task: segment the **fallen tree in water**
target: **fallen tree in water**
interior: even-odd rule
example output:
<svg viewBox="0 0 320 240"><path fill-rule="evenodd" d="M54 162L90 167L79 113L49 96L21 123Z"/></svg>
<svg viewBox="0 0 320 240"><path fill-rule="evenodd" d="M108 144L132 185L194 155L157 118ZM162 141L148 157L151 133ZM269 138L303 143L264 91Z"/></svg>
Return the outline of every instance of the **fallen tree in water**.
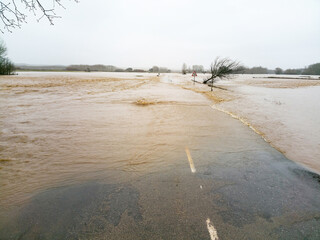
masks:
<svg viewBox="0 0 320 240"><path fill-rule="evenodd" d="M215 82L219 79L229 78L232 74L239 73L245 68L238 61L234 61L228 58L221 58L217 57L214 62L214 63L211 64L210 70L211 76L203 81L204 84L211 82L211 92L214 82Z"/></svg>

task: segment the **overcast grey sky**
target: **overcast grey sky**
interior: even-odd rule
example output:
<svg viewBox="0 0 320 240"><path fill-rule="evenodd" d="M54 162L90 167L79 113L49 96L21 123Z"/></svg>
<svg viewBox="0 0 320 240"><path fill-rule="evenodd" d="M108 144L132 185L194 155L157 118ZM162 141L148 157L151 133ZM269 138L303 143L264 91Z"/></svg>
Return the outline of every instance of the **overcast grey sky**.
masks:
<svg viewBox="0 0 320 240"><path fill-rule="evenodd" d="M238 60L249 67L256 66L291 68L303 67L313 63L320 62L320 0L178 0L81 0L78 4L71 1L63 1L66 8L56 11L63 18L55 20L55 26L50 26L45 18L38 23L31 13L28 19L28 23L10 33L0 34L8 48L8 56L16 63L39 64L43 65L50 64L66 65L71 64L94 64L98 63L115 65L119 67L136 67L148 68L156 65L176 69L180 69L184 61L189 65L202 64L207 68L216 56L227 57Z"/></svg>

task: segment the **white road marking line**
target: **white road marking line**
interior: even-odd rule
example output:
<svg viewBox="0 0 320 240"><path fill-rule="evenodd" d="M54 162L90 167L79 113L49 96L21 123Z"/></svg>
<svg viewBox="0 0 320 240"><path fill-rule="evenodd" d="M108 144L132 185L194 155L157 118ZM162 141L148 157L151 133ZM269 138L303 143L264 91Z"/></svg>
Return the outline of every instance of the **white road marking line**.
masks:
<svg viewBox="0 0 320 240"><path fill-rule="evenodd" d="M211 240L219 240L218 236L217 231L211 222L209 218L206 221L208 231L210 235Z"/></svg>
<svg viewBox="0 0 320 240"><path fill-rule="evenodd" d="M206 222L208 231L210 236L210 239L213 240L219 240L217 233L217 231L211 222L209 218L207 218ZM191 155L189 150L187 146L185 149L187 156L187 157L189 161L190 168L192 173L195 173L196 171ZM202 185L200 185L201 190L202 189Z"/></svg>
<svg viewBox="0 0 320 240"><path fill-rule="evenodd" d="M263 135L261 132L256 129L247 121L240 117L236 115L231 112L225 110L214 105L212 105L211 108L212 108L219 111L227 114L231 116L231 117L240 121L244 124L246 125L250 128L256 133L261 136L264 141L270 143Z"/></svg>
<svg viewBox="0 0 320 240"><path fill-rule="evenodd" d="M195 173L196 171L192 158L190 152L188 148L186 146L185 151L186 152L190 167L192 173Z"/></svg>

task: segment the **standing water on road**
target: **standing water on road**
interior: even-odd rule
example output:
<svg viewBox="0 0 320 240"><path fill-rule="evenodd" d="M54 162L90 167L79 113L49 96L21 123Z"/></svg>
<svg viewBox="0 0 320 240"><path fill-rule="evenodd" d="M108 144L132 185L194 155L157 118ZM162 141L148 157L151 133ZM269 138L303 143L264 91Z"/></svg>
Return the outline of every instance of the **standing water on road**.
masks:
<svg viewBox="0 0 320 240"><path fill-rule="evenodd" d="M316 172L320 173L320 81L318 76L315 76L311 79L295 79L290 76L281 75L282 79L277 79L273 74L271 79L269 75L243 75L235 76L229 80L218 81L211 95L208 86L201 84L193 85L190 80L191 76L184 76L180 74L173 74L164 78L166 82L172 82L183 86L195 91L204 93L215 102L215 106L241 119L254 128L273 146L285 154L288 158L301 164ZM199 74L198 81L200 81L207 76Z"/></svg>

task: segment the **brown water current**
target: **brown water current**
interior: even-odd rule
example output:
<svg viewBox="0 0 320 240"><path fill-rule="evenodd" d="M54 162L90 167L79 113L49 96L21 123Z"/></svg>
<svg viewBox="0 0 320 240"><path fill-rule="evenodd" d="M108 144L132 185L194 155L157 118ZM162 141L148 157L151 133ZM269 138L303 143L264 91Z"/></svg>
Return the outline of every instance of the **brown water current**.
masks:
<svg viewBox="0 0 320 240"><path fill-rule="evenodd" d="M160 82L153 76L136 77L132 75L123 78L103 77L98 75L62 74L31 74L24 73L18 76L2 77L0 84L1 89L0 116L1 131L0 136L0 206L5 207L22 203L36 192L49 187L94 179L108 179L108 182L121 182L160 168L168 168L173 162L165 162L160 159L170 159L169 155L175 152L183 152L186 144L194 142L194 138L201 138L210 129L210 123L205 119L200 120L195 117L194 106L209 106L208 101L202 96ZM206 111L199 107L197 112ZM194 124L198 124L198 129L193 128Z"/></svg>

